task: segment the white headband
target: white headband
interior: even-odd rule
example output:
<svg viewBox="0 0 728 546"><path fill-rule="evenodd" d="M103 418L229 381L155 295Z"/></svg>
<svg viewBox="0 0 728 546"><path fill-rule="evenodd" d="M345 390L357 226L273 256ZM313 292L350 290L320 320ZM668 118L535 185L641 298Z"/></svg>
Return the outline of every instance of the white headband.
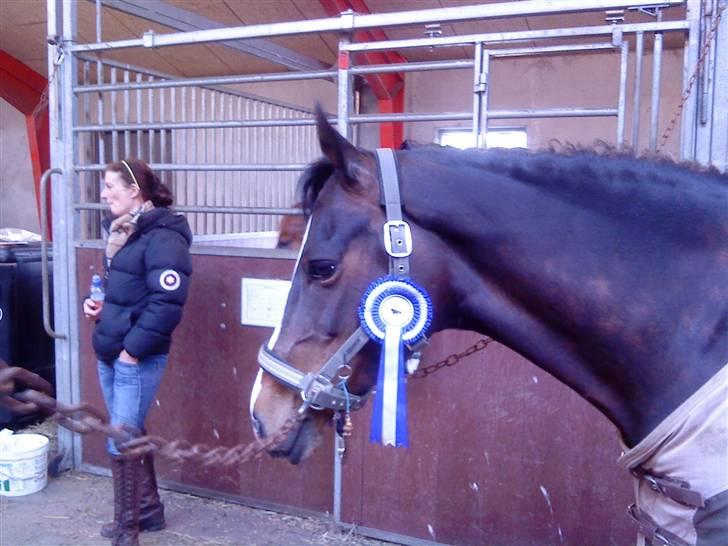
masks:
<svg viewBox="0 0 728 546"><path fill-rule="evenodd" d="M121 160L121 163L125 166L129 173L133 181L133 183L141 192L141 188L132 170L128 164L125 160Z"/></svg>

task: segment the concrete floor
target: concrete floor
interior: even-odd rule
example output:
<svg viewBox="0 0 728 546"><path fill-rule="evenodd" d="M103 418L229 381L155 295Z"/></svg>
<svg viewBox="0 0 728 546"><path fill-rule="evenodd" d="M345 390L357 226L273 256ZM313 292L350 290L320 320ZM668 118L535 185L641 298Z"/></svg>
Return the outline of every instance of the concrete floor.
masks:
<svg viewBox="0 0 728 546"><path fill-rule="evenodd" d="M140 534L140 546L285 546L322 545L383 546L387 543L332 529L329 522L320 519L291 516L166 490L161 492L167 515L167 528L161 531ZM100 526L111 517L111 478L77 472L67 472L56 478L49 478L48 485L41 491L27 496L11 497L0 496L0 546L86 546L107 545L111 542L98 534Z"/></svg>
<svg viewBox="0 0 728 546"><path fill-rule="evenodd" d="M140 534L140 546L389 546L393 543L368 538L335 528L330 520L316 517L302 517L274 512L168 490L161 490L160 494L165 507L167 528L161 531ZM113 517L111 477L70 470L54 477L49 473L47 487L31 495L15 497L0 496L0 546L107 546L111 541L98 535L101 525ZM21 432L41 434L50 439L50 462L57 451L57 426L53 419L25 426Z"/></svg>

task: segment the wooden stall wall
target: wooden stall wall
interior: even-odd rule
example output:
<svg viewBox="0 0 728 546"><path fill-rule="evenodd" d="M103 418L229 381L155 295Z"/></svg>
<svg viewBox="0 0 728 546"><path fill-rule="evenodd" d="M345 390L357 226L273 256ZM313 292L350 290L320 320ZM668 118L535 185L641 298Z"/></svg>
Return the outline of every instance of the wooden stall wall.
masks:
<svg viewBox="0 0 728 546"><path fill-rule="evenodd" d="M635 539L624 512L632 494L629 476L615 466L620 449L617 431L600 414L569 389L505 347L493 343L482 352L427 377L409 382L410 448L397 450L368 443L371 404L354 416L354 430L344 462L342 521L423 540L462 545L520 546L554 544L624 545ZM256 356L259 347L270 335L271 329L240 326L241 277L290 279L292 260L193 255L194 275L183 321L175 333L169 365L148 421L150 433L215 446L230 446L254 440L248 416L249 391L257 371ZM330 513L333 501L333 445L329 435L310 459L296 466L265 457L230 471L158 460L161 479L169 485L262 506L280 506L298 512ZM82 321L82 398L103 408L90 342L91 324ZM422 362L433 362L476 341L480 336L469 332L447 331L436 335ZM86 286L102 255L99 250L78 250L79 286ZM83 463L99 467L108 466L100 437L90 436L84 439Z"/></svg>
<svg viewBox="0 0 728 546"><path fill-rule="evenodd" d="M259 347L273 333L271 328L241 326L241 277L290 280L293 260L193 255L194 272L182 322L175 332L168 365L157 400L153 405L148 420L149 432L171 440L178 439L215 446L233 446L254 441L249 416L249 394L258 368L256 360ZM176 464L158 457L157 466L161 481L183 488L234 498L261 506L274 505L288 507L296 511L330 512L332 508L332 437L327 439L313 457L298 466L267 457L241 465L237 469L225 471L215 467L206 469L192 463ZM83 320L81 355L81 397L99 407L103 406L97 379L95 358L91 346L91 324ZM101 251L80 248L78 252L79 286L88 286L94 268L101 266ZM84 439L83 460L86 464L107 468L108 464L101 437L89 436Z"/></svg>
<svg viewBox="0 0 728 546"><path fill-rule="evenodd" d="M357 525L406 535L424 540L459 545L514 546L577 545L604 546L634 544L635 532L624 512L632 497L630 476L614 464L621 451L617 429L574 392L520 356L501 345L492 342L485 350L427 377L408 381L410 448L398 449L370 444L368 438L371 404L356 416L344 471L343 520ZM482 335L452 330L436 334L424 355L422 365L435 362L476 342Z"/></svg>

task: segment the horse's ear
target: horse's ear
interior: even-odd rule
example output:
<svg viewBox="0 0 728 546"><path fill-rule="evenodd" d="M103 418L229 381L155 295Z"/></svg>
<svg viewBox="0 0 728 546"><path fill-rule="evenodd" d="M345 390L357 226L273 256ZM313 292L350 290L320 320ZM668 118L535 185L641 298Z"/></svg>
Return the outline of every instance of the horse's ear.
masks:
<svg viewBox="0 0 728 546"><path fill-rule="evenodd" d="M347 175L351 170L351 164L355 161L358 154L356 148L333 127L329 122L320 104L317 101L315 109L318 136L321 149L324 155L332 164L334 168Z"/></svg>

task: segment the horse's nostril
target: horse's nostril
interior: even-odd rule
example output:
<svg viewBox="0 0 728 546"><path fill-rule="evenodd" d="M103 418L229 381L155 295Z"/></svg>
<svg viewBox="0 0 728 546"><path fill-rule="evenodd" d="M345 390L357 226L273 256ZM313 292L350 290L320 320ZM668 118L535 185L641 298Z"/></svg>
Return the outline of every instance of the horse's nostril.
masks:
<svg viewBox="0 0 728 546"><path fill-rule="evenodd" d="M256 435L260 438L265 438L266 436L264 427L262 422L253 414L251 417L253 429Z"/></svg>

